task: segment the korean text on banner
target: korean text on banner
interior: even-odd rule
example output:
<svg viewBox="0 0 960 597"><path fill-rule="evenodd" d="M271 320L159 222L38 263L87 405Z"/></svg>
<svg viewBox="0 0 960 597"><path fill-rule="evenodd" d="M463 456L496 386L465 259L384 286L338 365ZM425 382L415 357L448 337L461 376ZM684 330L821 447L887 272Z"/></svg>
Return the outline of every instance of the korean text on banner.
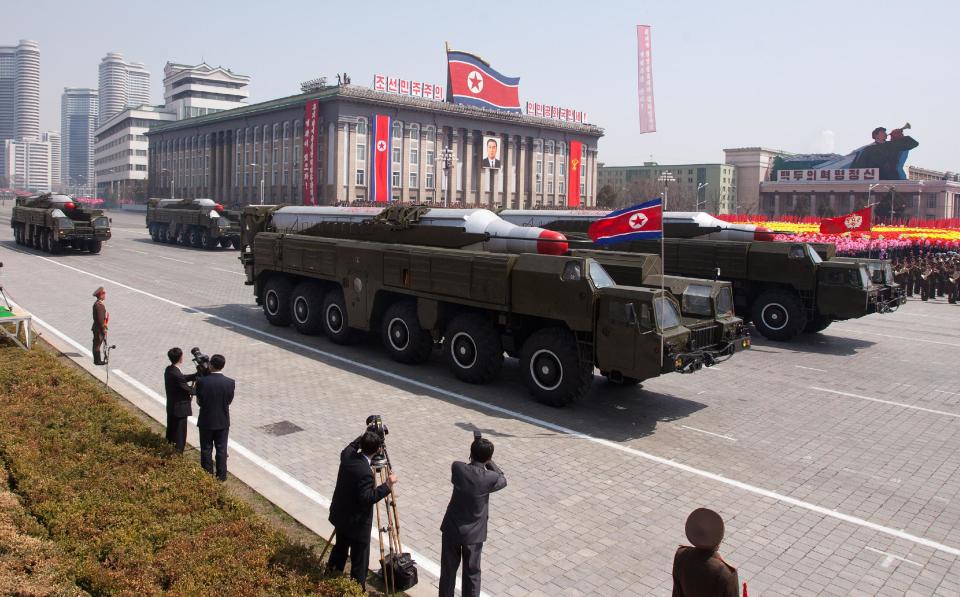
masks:
<svg viewBox="0 0 960 597"><path fill-rule="evenodd" d="M638 90L640 133L656 132L656 122L654 100L652 69L652 56L651 27L647 25L637 25L638 45Z"/></svg>
<svg viewBox="0 0 960 597"><path fill-rule="evenodd" d="M569 148L569 162L568 173L569 177L567 185L567 194L568 198L567 203L568 207L578 207L581 201L580 192L580 186L581 172L583 157L582 143L578 141L570 141Z"/></svg>
<svg viewBox="0 0 960 597"><path fill-rule="evenodd" d="M319 127L319 99L307 100L305 107L304 122L302 174L303 185L302 190L303 205L317 205L317 199L315 173L316 173L315 152Z"/></svg>

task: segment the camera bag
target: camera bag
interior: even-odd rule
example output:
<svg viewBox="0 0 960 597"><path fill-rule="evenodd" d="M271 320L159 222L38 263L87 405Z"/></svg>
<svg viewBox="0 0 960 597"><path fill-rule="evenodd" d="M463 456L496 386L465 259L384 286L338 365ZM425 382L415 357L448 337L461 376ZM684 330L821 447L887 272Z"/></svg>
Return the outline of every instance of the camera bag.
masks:
<svg viewBox="0 0 960 597"><path fill-rule="evenodd" d="M415 562L411 557L409 553L403 553L399 554L387 554L381 563L385 586L395 591L404 591L416 585L418 581L418 570Z"/></svg>

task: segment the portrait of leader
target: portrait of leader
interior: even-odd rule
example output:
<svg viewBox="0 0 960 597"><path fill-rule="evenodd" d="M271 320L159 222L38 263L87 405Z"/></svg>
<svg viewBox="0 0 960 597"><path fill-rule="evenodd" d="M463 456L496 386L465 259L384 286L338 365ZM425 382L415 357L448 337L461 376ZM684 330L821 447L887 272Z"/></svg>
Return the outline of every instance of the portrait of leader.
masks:
<svg viewBox="0 0 960 597"><path fill-rule="evenodd" d="M500 140L496 137L484 137L484 157L482 161L482 168L501 169Z"/></svg>

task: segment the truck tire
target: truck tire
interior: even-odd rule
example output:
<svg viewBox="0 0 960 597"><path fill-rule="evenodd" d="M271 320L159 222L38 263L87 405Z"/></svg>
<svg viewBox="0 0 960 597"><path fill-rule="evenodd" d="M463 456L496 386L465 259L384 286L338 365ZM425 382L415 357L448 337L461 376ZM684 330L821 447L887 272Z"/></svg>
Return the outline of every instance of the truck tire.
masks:
<svg viewBox="0 0 960 597"><path fill-rule="evenodd" d="M263 311L269 323L276 326L285 327L290 325L291 321L290 307L292 290L292 283L285 276L277 275L272 277L265 283L263 294Z"/></svg>
<svg viewBox="0 0 960 597"><path fill-rule="evenodd" d="M468 383L481 384L490 381L499 375L503 362L503 348L500 333L488 319L477 313L463 313L453 318L445 329L442 349L449 368L457 378Z"/></svg>
<svg viewBox="0 0 960 597"><path fill-rule="evenodd" d="M429 359L433 346L433 340L429 332L423 329L420 325L415 301L401 300L390 305L385 311L382 318L381 335L383 345L392 359L398 362L409 364L422 363Z"/></svg>
<svg viewBox="0 0 960 597"><path fill-rule="evenodd" d="M205 250L212 250L218 246L218 242L216 239L212 238L208 230L204 229L199 233L199 247Z"/></svg>
<svg viewBox="0 0 960 597"><path fill-rule="evenodd" d="M166 243L171 244L176 244L178 240L175 228L168 225L164 225L162 229L163 236Z"/></svg>
<svg viewBox="0 0 960 597"><path fill-rule="evenodd" d="M593 373L593 364L581 362L576 339L570 331L557 327L540 329L528 337L522 348L520 365L525 384L538 401L553 407L565 406L581 398L587 391L592 383Z"/></svg>
<svg viewBox="0 0 960 597"><path fill-rule="evenodd" d="M42 250L45 252L52 253L52 242L53 234L51 230L47 229L41 232L42 238Z"/></svg>
<svg viewBox="0 0 960 597"><path fill-rule="evenodd" d="M153 242L161 242L161 237L162 229L159 225L153 224L150 228L150 235Z"/></svg>
<svg viewBox="0 0 960 597"><path fill-rule="evenodd" d="M358 331L349 327L348 315L342 288L338 287L326 292L323 302L323 331L328 338L335 343L344 345L356 342L359 338Z"/></svg>
<svg viewBox="0 0 960 597"><path fill-rule="evenodd" d="M189 233L186 229L182 228L177 231L177 244L184 246L189 246Z"/></svg>
<svg viewBox="0 0 960 597"><path fill-rule="evenodd" d="M799 298L795 294L781 290L770 290L761 294L754 302L752 306L752 318L754 325L759 333L770 340L781 341L789 341L803 331L807 323L807 318Z"/></svg>
<svg viewBox="0 0 960 597"><path fill-rule="evenodd" d="M21 226L18 225L14 227L14 232L15 242L18 246L23 244L23 231Z"/></svg>
<svg viewBox="0 0 960 597"><path fill-rule="evenodd" d="M58 254L62 252L63 246L61 242L56 238L52 230L47 231L48 238L47 243L49 252L52 254Z"/></svg>
<svg viewBox="0 0 960 597"><path fill-rule="evenodd" d="M236 236L231 238L230 241L233 248L234 249L240 249L241 245L241 242L240 237Z"/></svg>
<svg viewBox="0 0 960 597"><path fill-rule="evenodd" d="M293 323L298 332L307 335L316 335L323 332L323 310L324 290L318 283L310 281L300 282L293 290L290 299L290 311Z"/></svg>
<svg viewBox="0 0 960 597"><path fill-rule="evenodd" d="M91 254L97 254L101 252L103 241L101 240L94 239L88 241L87 248Z"/></svg>
<svg viewBox="0 0 960 597"><path fill-rule="evenodd" d="M226 249L230 248L231 246L231 242L229 238L227 237L220 237L218 241L220 247Z"/></svg>
<svg viewBox="0 0 960 597"><path fill-rule="evenodd" d="M42 250L43 241L42 238L42 231L39 227L33 226L31 234L31 246L36 249Z"/></svg>
<svg viewBox="0 0 960 597"><path fill-rule="evenodd" d="M190 229L189 234L189 243L192 247L197 248L201 248L201 230L195 227Z"/></svg>
<svg viewBox="0 0 960 597"><path fill-rule="evenodd" d="M804 333L818 333L824 330L834 321L828 317L818 315L818 316L811 320L808 320L804 328Z"/></svg>

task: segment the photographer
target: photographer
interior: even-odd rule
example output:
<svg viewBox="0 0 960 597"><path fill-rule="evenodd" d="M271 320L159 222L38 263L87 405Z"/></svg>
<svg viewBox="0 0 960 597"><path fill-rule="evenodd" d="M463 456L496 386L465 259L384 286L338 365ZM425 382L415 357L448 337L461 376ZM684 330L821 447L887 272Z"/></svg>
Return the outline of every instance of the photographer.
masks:
<svg viewBox="0 0 960 597"><path fill-rule="evenodd" d="M187 418L192 415L191 400L194 390L189 384L197 379L197 374L183 374L180 368L183 361L183 352L178 346L168 350L167 355L170 361L164 372L164 379L166 399L167 426L166 431L166 440L175 445L176 452L182 454L185 446L187 431Z"/></svg>
<svg viewBox="0 0 960 597"><path fill-rule="evenodd" d="M494 444L483 437L476 431L471 445L469 463L453 462L451 482L455 486L441 525L442 537L441 568L439 587L439 597L453 597L457 571L462 560L463 565L461 597L479 597L481 590L481 572L480 567L482 546L487 536L489 494L506 488L507 482L502 471L492 460Z"/></svg>
<svg viewBox="0 0 960 597"><path fill-rule="evenodd" d="M234 397L235 381L221 373L226 361L222 355L214 354L209 360L210 373L199 377L196 382L196 392L199 409L198 421L201 455L200 453L201 466L209 473L214 474L214 468L212 454L215 446L216 452L216 478L221 481L227 481L227 450L230 421L229 407Z"/></svg>
<svg viewBox="0 0 960 597"><path fill-rule="evenodd" d="M364 588L369 564L369 553L374 505L388 495L397 481L396 475L391 473L384 484L374 487L374 475L371 470L371 460L380 451L383 444L383 436L370 428L366 432L346 446L341 453L338 474L329 512L329 521L335 526L336 540L328 562L329 569L343 573L349 552L351 563L351 576Z"/></svg>

